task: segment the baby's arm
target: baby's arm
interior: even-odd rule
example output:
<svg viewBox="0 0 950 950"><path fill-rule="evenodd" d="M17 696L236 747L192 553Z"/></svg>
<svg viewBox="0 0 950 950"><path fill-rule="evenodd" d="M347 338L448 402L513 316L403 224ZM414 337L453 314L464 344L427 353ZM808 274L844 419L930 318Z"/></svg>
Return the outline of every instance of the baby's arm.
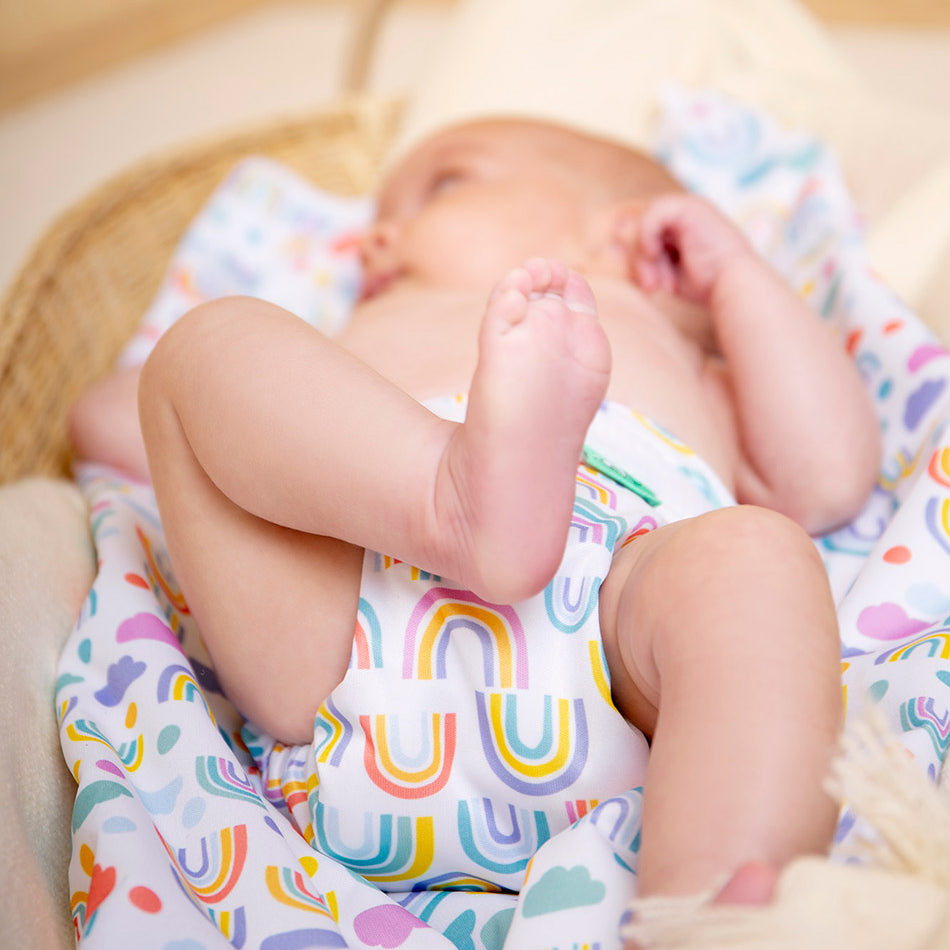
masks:
<svg viewBox="0 0 950 950"><path fill-rule="evenodd" d="M139 422L137 393L141 368L137 366L119 370L93 384L77 401L70 411L68 423L70 441L75 455L80 460L98 462L119 468L146 482L149 477L146 455Z"/></svg>
<svg viewBox="0 0 950 950"><path fill-rule="evenodd" d="M635 275L647 292L664 289L708 308L733 395L741 450L736 482L739 501L767 506L790 516L816 535L856 516L872 488L880 463L880 433L867 392L853 363L830 328L753 249L744 236L709 203L689 194L668 194L649 204L642 217L634 265Z"/></svg>

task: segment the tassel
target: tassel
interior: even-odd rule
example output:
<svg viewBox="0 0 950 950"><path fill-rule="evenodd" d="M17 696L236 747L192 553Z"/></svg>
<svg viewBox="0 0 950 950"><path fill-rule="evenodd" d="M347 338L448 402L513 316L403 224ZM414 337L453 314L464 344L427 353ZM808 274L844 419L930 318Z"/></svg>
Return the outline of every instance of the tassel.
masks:
<svg viewBox="0 0 950 950"><path fill-rule="evenodd" d="M781 873L773 902L765 906L714 905L711 901L718 888L693 897L635 899L621 934L645 950L950 950L950 800L947 789L934 786L892 735L882 715L874 710L848 727L828 782L829 792L848 806L873 833L860 842L859 865L806 856L791 863Z"/></svg>

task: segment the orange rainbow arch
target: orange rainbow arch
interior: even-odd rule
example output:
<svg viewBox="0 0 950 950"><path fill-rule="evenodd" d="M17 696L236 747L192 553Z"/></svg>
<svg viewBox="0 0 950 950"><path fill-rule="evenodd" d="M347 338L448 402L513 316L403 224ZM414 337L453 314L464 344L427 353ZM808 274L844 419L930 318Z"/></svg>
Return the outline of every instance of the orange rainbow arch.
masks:
<svg viewBox="0 0 950 950"><path fill-rule="evenodd" d="M931 458L928 468L928 473L931 478L939 484L950 489L950 447L944 447L935 451Z"/></svg>
<svg viewBox="0 0 950 950"><path fill-rule="evenodd" d="M195 867L189 866L187 848L179 849L175 862L192 893L204 904L213 904L224 900L232 891L240 877L247 855L247 828L244 824L231 827L225 827L216 833L200 839L200 860Z"/></svg>
<svg viewBox="0 0 950 950"><path fill-rule="evenodd" d="M423 750L420 767L414 768L399 751L399 717L383 715L372 717L361 715L359 720L366 740L364 747L364 766L369 777L382 790L395 797L407 799L417 799L434 795L444 787L451 773L456 751L456 713L422 715Z"/></svg>
<svg viewBox="0 0 950 950"><path fill-rule="evenodd" d="M367 600L359 598L358 611L354 635L351 665L360 670L378 669L382 667L382 632L378 617L376 613Z"/></svg>
<svg viewBox="0 0 950 950"><path fill-rule="evenodd" d="M183 594L180 590L173 589L163 574L156 560L151 542L147 536L137 524L135 530L144 551L149 569L149 574L165 595L174 608L183 614L189 614L189 610Z"/></svg>

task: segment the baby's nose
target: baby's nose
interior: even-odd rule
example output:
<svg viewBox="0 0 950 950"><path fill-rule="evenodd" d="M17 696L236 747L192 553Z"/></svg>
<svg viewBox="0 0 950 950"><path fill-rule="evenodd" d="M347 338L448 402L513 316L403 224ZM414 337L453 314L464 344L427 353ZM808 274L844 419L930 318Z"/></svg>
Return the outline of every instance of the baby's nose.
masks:
<svg viewBox="0 0 950 950"><path fill-rule="evenodd" d="M365 231L359 246L359 251L363 274L363 286L362 299L368 299L380 293L393 279L401 269L396 248L396 225L390 222L376 222Z"/></svg>
<svg viewBox="0 0 950 950"><path fill-rule="evenodd" d="M364 267L371 268L382 266L388 266L392 257L395 244L395 224L390 221L381 221L377 220L365 231L359 246L359 252Z"/></svg>

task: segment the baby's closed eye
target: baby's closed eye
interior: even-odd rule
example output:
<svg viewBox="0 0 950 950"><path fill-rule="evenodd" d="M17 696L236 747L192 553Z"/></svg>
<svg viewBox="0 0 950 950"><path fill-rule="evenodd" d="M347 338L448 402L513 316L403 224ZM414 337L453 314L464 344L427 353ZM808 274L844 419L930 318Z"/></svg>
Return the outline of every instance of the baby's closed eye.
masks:
<svg viewBox="0 0 950 950"><path fill-rule="evenodd" d="M426 192L426 198L432 198L439 197L463 184L469 176L466 170L459 168L448 168L435 173L430 180Z"/></svg>

